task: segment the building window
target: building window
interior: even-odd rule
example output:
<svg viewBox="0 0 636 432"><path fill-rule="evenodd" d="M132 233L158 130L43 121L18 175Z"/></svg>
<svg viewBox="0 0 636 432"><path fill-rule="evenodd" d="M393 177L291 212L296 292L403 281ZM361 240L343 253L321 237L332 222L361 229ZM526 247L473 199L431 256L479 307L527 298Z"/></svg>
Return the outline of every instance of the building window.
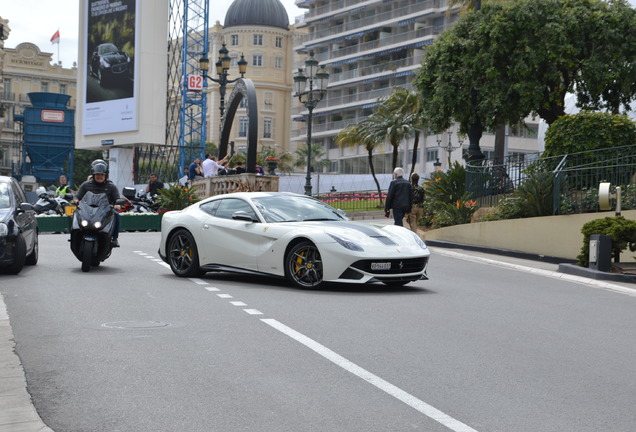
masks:
<svg viewBox="0 0 636 432"><path fill-rule="evenodd" d="M261 55L253 55L253 59L252 66L256 66L261 67L263 64L263 56Z"/></svg>
<svg viewBox="0 0 636 432"><path fill-rule="evenodd" d="M59 90L61 94L67 94L67 88L66 84L60 84L60 90Z"/></svg>
<svg viewBox="0 0 636 432"><path fill-rule="evenodd" d="M239 38L238 34L234 34L232 35L231 36L231 46L238 46L239 44Z"/></svg>
<svg viewBox="0 0 636 432"><path fill-rule="evenodd" d="M426 155L426 161L429 162L435 162L438 158L439 157L438 153L438 149L428 149Z"/></svg>
<svg viewBox="0 0 636 432"><path fill-rule="evenodd" d="M273 109L273 93L271 92L264 92L264 104L267 109Z"/></svg>
<svg viewBox="0 0 636 432"><path fill-rule="evenodd" d="M276 57L275 60L275 68L280 69L284 68L283 67L283 58L281 57Z"/></svg>
<svg viewBox="0 0 636 432"><path fill-rule="evenodd" d="M242 98L239 103L239 108L245 109L247 104L246 99L247 98Z"/></svg>
<svg viewBox="0 0 636 432"><path fill-rule="evenodd" d="M41 85L41 91L44 92L48 92L49 84L48 82L42 82Z"/></svg>
<svg viewBox="0 0 636 432"><path fill-rule="evenodd" d="M262 46L263 44L263 35L261 34L254 34L253 37L253 45Z"/></svg>
<svg viewBox="0 0 636 432"><path fill-rule="evenodd" d="M275 38L275 46L278 48L282 48L283 40L283 38L279 36Z"/></svg>
<svg viewBox="0 0 636 432"><path fill-rule="evenodd" d="M8 100L12 100L10 94L11 96L11 79L7 78L6 78L1 82L3 82L4 88L3 95L3 99Z"/></svg>
<svg viewBox="0 0 636 432"><path fill-rule="evenodd" d="M248 121L248 117L245 116L241 116L239 120L239 136L242 137L246 137L247 135L248 126L249 122Z"/></svg>
<svg viewBox="0 0 636 432"><path fill-rule="evenodd" d="M263 130L263 137L266 138L272 138L272 118L268 117L264 117Z"/></svg>

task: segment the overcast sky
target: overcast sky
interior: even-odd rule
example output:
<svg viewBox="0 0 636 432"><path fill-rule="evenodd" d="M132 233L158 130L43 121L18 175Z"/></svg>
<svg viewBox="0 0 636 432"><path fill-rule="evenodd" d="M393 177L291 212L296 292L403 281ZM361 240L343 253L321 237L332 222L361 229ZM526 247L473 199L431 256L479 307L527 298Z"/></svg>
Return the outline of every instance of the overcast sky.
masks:
<svg viewBox="0 0 636 432"><path fill-rule="evenodd" d="M50 39L59 28L61 38L59 46L59 60L63 61L63 66L69 68L77 60L79 0L3 0L0 9L0 16L5 19L9 19L9 26L11 30L9 37L5 42L5 47L14 48L22 42L30 42L35 44L44 52L53 53L53 62L58 61L58 45L51 44ZM234 0L210 0L210 24L213 25L218 19L222 24L228 8ZM295 0L281 0L289 15L290 23L294 22L296 17L302 15L305 10L295 7ZM636 0L629 0L632 5L636 7Z"/></svg>
<svg viewBox="0 0 636 432"><path fill-rule="evenodd" d="M9 26L11 30L9 37L5 42L5 47L14 48L21 43L26 42L34 43L44 52L53 53L53 61L58 62L58 45L50 43L52 35L59 29L60 33L59 57L64 67L70 68L77 59L79 8L79 0L1 0L0 17L9 20ZM210 13L209 22L212 26L217 20L223 23L227 10L234 0L210 0ZM305 10L297 8L294 0L281 0L289 15L290 23L294 22L296 17L302 15Z"/></svg>

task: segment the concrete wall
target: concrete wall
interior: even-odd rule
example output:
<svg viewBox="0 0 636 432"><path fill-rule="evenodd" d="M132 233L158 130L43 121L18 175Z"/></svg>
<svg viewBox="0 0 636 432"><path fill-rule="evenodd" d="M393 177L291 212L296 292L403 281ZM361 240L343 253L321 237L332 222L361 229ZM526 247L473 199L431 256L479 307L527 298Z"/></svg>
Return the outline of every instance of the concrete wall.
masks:
<svg viewBox="0 0 636 432"><path fill-rule="evenodd" d="M425 232L425 239L442 241L516 251L533 254L570 259L575 259L580 252L583 241L581 230L584 224L595 219L614 216L614 211L571 215L542 217L475 223L452 226ZM636 253L628 250L621 256L621 262L632 262ZM636 210L622 211L624 218L636 220Z"/></svg>

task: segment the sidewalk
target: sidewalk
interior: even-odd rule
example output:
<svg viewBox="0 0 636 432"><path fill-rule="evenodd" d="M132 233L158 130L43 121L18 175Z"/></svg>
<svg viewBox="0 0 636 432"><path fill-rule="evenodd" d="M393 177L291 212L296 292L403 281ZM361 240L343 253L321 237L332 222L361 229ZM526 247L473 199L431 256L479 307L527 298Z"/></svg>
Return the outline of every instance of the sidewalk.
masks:
<svg viewBox="0 0 636 432"><path fill-rule="evenodd" d="M26 388L26 380L20 360L14 350L13 335L4 301L0 293L0 415L0 431L5 432L52 432L52 430L43 423L35 409Z"/></svg>

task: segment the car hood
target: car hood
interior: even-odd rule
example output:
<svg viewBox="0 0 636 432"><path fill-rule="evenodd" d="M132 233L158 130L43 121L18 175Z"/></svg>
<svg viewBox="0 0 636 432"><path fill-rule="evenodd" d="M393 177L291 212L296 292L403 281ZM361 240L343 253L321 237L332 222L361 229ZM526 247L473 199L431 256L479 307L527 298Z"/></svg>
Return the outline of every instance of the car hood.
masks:
<svg viewBox="0 0 636 432"><path fill-rule="evenodd" d="M127 57L125 54L117 53L112 53L101 56L103 60L110 64L122 63L127 61Z"/></svg>
<svg viewBox="0 0 636 432"><path fill-rule="evenodd" d="M318 231L338 236L352 241L361 245L390 246L409 244L413 242L411 231L399 227L387 226L376 224L362 223L347 221L318 221L316 222L299 222L293 223L294 227L302 232L313 231Z"/></svg>

